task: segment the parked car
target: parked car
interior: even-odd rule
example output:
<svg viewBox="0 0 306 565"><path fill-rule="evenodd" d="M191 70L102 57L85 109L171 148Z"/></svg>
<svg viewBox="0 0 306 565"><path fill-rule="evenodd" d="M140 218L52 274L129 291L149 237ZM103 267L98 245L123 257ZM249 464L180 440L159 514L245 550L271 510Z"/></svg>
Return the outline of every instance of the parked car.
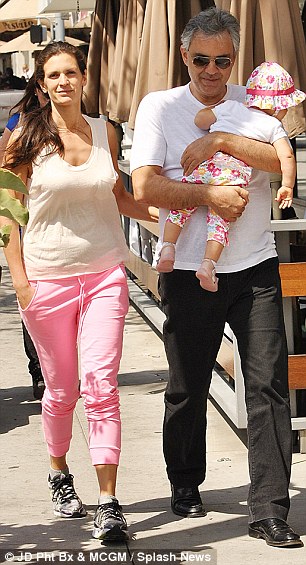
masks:
<svg viewBox="0 0 306 565"><path fill-rule="evenodd" d="M2 134L4 130L9 117L9 113L11 108L20 101L24 94L24 90L2 90L0 93L0 134Z"/></svg>

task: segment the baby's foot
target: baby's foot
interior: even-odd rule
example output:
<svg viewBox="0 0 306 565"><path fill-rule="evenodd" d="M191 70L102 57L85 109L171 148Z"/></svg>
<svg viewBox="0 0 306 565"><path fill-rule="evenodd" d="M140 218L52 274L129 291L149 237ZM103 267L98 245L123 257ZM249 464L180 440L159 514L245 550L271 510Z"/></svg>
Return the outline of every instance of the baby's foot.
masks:
<svg viewBox="0 0 306 565"><path fill-rule="evenodd" d="M164 242L160 254L159 260L158 260L156 268L158 272L163 273L172 272L173 270L175 259L175 244L174 244L170 242Z"/></svg>
<svg viewBox="0 0 306 565"><path fill-rule="evenodd" d="M218 289L218 279L216 276L216 272L215 267L216 263L210 259L203 259L202 263L200 267L196 273L197 278L200 280L200 285L202 288L215 293Z"/></svg>

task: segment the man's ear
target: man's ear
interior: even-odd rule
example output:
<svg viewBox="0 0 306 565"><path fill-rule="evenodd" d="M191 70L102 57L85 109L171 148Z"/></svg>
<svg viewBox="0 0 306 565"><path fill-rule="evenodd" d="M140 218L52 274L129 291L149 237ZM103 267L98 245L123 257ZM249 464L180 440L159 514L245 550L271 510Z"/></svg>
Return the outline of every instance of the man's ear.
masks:
<svg viewBox="0 0 306 565"><path fill-rule="evenodd" d="M185 65L188 66L188 52L181 44L180 49L182 58Z"/></svg>
<svg viewBox="0 0 306 565"><path fill-rule="evenodd" d="M82 82L82 86L85 86L87 83L87 70L85 69L83 76Z"/></svg>

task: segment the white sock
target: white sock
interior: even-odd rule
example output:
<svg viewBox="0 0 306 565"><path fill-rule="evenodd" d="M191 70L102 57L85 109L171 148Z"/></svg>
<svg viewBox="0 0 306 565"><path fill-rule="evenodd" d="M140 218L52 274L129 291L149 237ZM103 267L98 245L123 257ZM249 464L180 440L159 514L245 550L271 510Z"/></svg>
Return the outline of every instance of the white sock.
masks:
<svg viewBox="0 0 306 565"><path fill-rule="evenodd" d="M111 495L100 495L98 499L98 504L104 504L112 502L117 500L115 496Z"/></svg>
<svg viewBox="0 0 306 565"><path fill-rule="evenodd" d="M49 473L50 477L52 480L62 474L63 474L67 476L69 475L69 470L67 466L64 470L55 470L51 468L50 469Z"/></svg>

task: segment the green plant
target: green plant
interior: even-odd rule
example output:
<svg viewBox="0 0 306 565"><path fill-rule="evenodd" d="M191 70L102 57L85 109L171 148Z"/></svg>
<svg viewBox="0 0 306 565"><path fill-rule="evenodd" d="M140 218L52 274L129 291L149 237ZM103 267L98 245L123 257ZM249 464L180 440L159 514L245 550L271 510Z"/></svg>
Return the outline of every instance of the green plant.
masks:
<svg viewBox="0 0 306 565"><path fill-rule="evenodd" d="M26 225L29 216L27 208L21 204L19 200L9 195L9 190L13 190L24 194L28 194L27 188L21 179L16 175L10 171L0 168L0 216L3 216L15 221L22 226ZM12 225L4 225L0 230L0 247L6 247L8 244Z"/></svg>

